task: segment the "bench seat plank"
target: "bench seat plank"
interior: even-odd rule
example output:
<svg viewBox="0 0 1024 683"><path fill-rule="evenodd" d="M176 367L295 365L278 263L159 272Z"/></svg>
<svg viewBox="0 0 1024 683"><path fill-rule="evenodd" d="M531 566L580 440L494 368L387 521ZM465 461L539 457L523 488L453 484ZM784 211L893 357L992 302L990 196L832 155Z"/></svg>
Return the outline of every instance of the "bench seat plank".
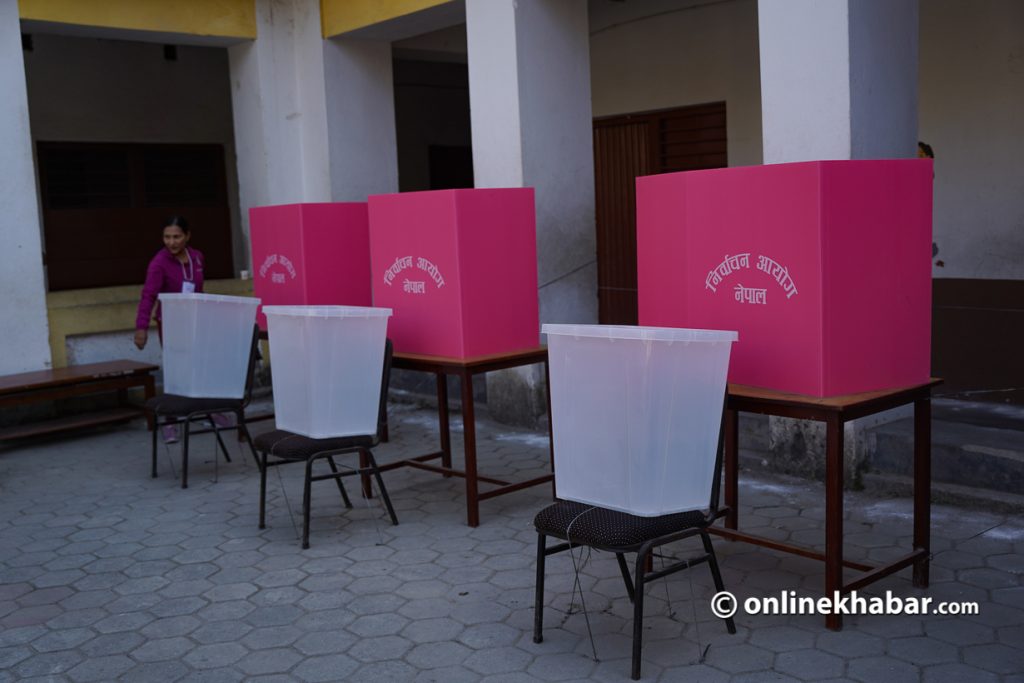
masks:
<svg viewBox="0 0 1024 683"><path fill-rule="evenodd" d="M117 360L105 362L85 364L54 369L0 376L0 395L77 384L84 382L117 376L147 374L157 370L158 366L151 364L128 360Z"/></svg>

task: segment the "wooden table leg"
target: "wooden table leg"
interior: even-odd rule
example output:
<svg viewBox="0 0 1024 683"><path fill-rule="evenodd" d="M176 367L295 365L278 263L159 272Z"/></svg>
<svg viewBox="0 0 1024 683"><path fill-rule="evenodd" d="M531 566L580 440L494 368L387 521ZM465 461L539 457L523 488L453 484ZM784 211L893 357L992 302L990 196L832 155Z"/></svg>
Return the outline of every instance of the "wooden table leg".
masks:
<svg viewBox="0 0 1024 683"><path fill-rule="evenodd" d="M442 467L452 468L451 456L450 421L448 403L448 398L447 375L439 371L436 375L439 422L440 443ZM451 474L443 474L447 479Z"/></svg>
<svg viewBox="0 0 1024 683"><path fill-rule="evenodd" d="M473 385L473 375L467 371L460 372L462 388L462 394L461 398L463 422L467 518L467 522L470 527L477 527L479 523L479 506L475 434L475 423Z"/></svg>
<svg viewBox="0 0 1024 683"><path fill-rule="evenodd" d="M725 414L724 456L725 498L725 504L729 509L725 521L725 527L734 530L738 528L738 412L726 407Z"/></svg>
<svg viewBox="0 0 1024 683"><path fill-rule="evenodd" d="M931 475L931 410L930 397L914 401L914 521L913 542L914 548L930 551L930 497ZM912 582L915 587L929 587L929 577L930 554L926 554L914 562Z"/></svg>
<svg viewBox="0 0 1024 683"><path fill-rule="evenodd" d="M825 551L825 594L829 599L842 592L843 582L843 518L844 506L843 502L844 470L844 425L837 414L830 414L826 422L826 474ZM826 627L832 630L842 630L842 616L837 614L826 615Z"/></svg>

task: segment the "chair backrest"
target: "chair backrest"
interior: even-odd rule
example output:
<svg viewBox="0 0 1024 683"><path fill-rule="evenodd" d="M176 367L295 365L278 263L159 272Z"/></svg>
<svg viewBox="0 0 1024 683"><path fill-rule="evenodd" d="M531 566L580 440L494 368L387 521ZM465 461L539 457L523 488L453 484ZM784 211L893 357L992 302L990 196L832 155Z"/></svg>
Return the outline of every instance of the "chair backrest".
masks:
<svg viewBox="0 0 1024 683"><path fill-rule="evenodd" d="M376 439L378 441L382 440L387 426L387 404L390 376L393 352L393 345L391 339L387 338L385 344L385 349L379 403L378 419Z"/></svg>
<svg viewBox="0 0 1024 683"><path fill-rule="evenodd" d="M243 407L250 403L254 383L254 379L256 364L259 357L259 353L260 331L258 325L254 325L252 338L251 342L244 396L243 399Z"/></svg>
<svg viewBox="0 0 1024 683"><path fill-rule="evenodd" d="M728 397L728 386L725 393L719 430L719 434L715 462L713 470L713 476L709 502L708 513L711 519L717 516L719 504L721 481L724 453L724 442Z"/></svg>

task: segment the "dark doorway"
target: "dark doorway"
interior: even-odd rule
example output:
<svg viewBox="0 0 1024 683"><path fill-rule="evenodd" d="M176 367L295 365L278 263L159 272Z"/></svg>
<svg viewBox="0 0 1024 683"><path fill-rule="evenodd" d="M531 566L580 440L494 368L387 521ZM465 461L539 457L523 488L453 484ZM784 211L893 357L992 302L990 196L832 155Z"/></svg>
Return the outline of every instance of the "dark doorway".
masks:
<svg viewBox="0 0 1024 683"><path fill-rule="evenodd" d="M430 190L472 188L474 184L472 150L471 146L456 146L430 145L428 150L429 162Z"/></svg>
<svg viewBox="0 0 1024 683"><path fill-rule="evenodd" d="M232 277L231 228L226 186L224 148L220 145L130 144L39 142L37 146L48 283L51 291L135 284L144 280L147 263L162 246L161 230L166 219L175 214L186 216L193 230L193 243L205 255L205 274L208 279Z"/></svg>
<svg viewBox="0 0 1024 683"><path fill-rule="evenodd" d="M395 110L399 181L399 188L401 192L473 187L468 70L466 63L414 60L395 57L394 66Z"/></svg>
<svg viewBox="0 0 1024 683"><path fill-rule="evenodd" d="M635 177L670 172L727 167L726 105L724 101L668 110L601 118L594 121L595 190L598 262L599 319L602 324L637 324L636 206Z"/></svg>

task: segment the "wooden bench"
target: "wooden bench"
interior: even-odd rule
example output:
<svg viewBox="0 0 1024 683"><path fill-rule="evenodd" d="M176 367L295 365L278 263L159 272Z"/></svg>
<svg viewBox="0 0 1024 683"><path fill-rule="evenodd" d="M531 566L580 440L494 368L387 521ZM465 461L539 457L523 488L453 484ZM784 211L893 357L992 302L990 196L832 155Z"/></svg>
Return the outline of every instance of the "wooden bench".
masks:
<svg viewBox="0 0 1024 683"><path fill-rule="evenodd" d="M7 440L125 421L145 414L143 407L130 405L127 399L128 388L142 387L147 400L155 394L154 372L159 366L128 360L116 360L107 362L86 364L56 369L0 376L0 409L59 399L117 391L119 407L103 409L0 429L0 440Z"/></svg>

